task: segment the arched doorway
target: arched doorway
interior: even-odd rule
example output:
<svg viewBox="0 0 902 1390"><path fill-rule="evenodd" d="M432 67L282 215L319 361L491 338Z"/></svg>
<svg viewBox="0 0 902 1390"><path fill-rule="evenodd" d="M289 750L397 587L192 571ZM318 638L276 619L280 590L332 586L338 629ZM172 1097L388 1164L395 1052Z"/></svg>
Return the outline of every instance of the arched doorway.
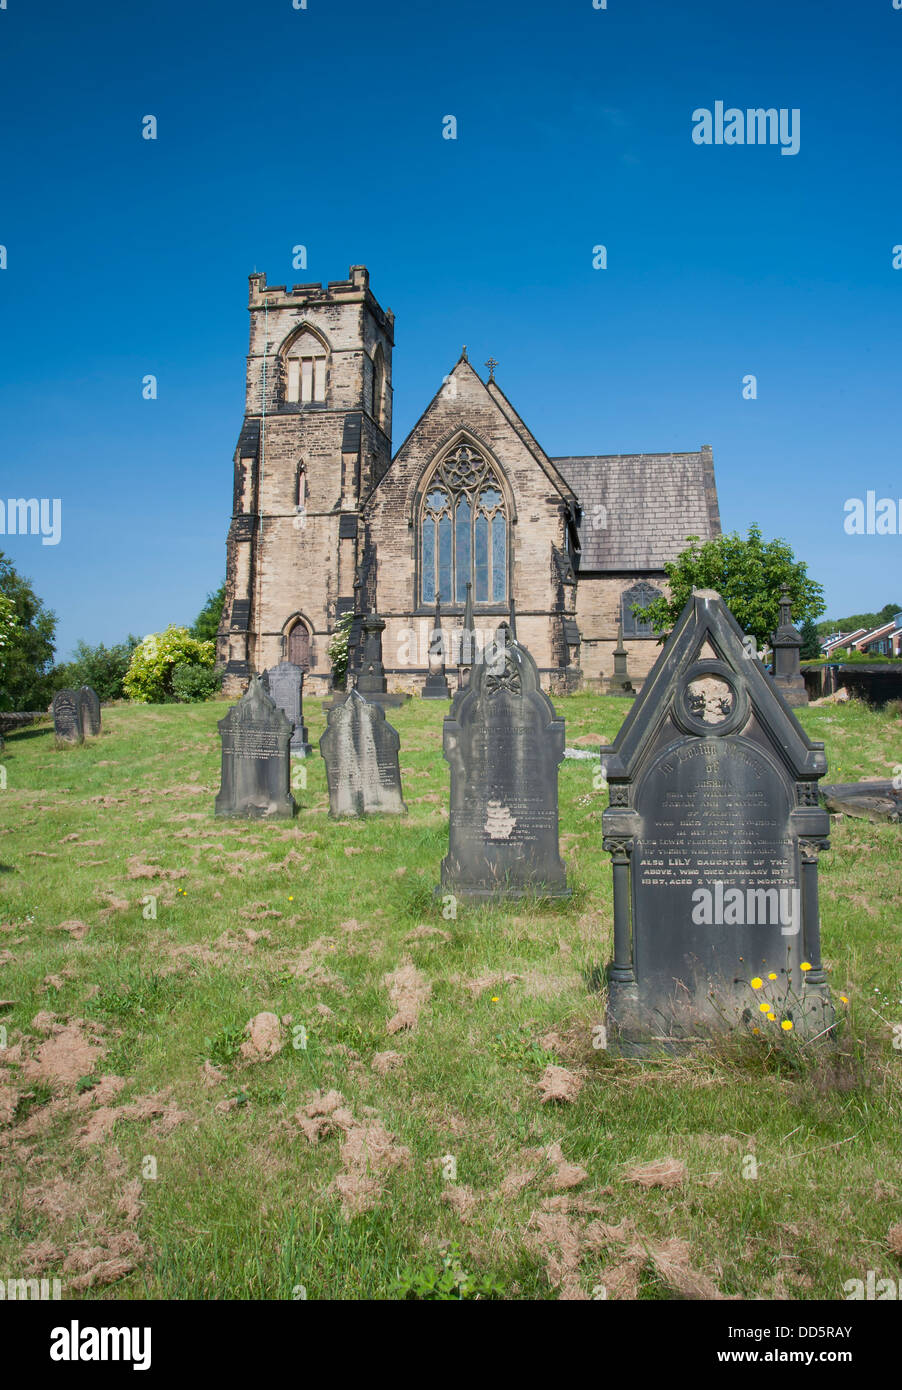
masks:
<svg viewBox="0 0 902 1390"><path fill-rule="evenodd" d="M309 670L310 658L310 635L305 625L299 622L291 630L288 636L288 650L287 657L288 661L299 666L305 671Z"/></svg>

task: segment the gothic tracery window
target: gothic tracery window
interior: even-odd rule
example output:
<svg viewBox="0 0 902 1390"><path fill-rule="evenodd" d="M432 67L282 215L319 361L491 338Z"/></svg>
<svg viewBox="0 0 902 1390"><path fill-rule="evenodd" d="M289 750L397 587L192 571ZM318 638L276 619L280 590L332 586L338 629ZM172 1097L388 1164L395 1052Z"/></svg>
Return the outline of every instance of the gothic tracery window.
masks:
<svg viewBox="0 0 902 1390"><path fill-rule="evenodd" d="M421 603L432 604L439 593L444 603L465 603L467 581L471 583L475 604L504 604L507 596L507 522L503 494L493 469L481 453L471 445L461 444L445 456L434 475L421 509Z"/></svg>
<svg viewBox="0 0 902 1390"><path fill-rule="evenodd" d="M655 635L651 623L641 621L634 611L634 607L647 607L655 600L663 596L661 590L655 586L644 581L640 581L625 591L621 599L621 614L624 637L651 637Z"/></svg>

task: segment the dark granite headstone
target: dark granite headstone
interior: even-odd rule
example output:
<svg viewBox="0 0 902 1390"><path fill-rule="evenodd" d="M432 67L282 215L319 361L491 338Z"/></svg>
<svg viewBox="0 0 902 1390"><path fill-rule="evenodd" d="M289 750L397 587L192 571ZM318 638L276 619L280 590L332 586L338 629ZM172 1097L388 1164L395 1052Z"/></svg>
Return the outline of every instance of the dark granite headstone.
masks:
<svg viewBox="0 0 902 1390"><path fill-rule="evenodd" d="M293 731L289 747L291 755L299 757L311 757L312 751L307 730L303 721L303 668L291 662L284 661L264 672L261 683L277 707L284 712L293 725Z"/></svg>
<svg viewBox="0 0 902 1390"><path fill-rule="evenodd" d="M92 688L83 685L78 692L78 698L82 732L85 737L98 737L101 732L101 706L100 699Z"/></svg>
<svg viewBox="0 0 902 1390"><path fill-rule="evenodd" d="M789 589L785 584L781 591L779 624L772 638L773 654L773 679L787 703L793 707L806 706L809 702L805 681L800 669L800 651L804 641L792 621Z"/></svg>
<svg viewBox="0 0 902 1390"><path fill-rule="evenodd" d="M450 712L444 720L443 753L451 768L449 850L441 865L441 891L472 899L532 895L559 897L567 895L565 868L558 849L558 766L564 755L565 725L540 687L536 665L528 651L515 640L506 624L498 629L494 651L471 667L469 683L455 694Z"/></svg>
<svg viewBox="0 0 902 1390"><path fill-rule="evenodd" d="M249 818L292 817L297 809L290 791L290 765L289 744L292 732L292 723L267 694L258 678L253 676L247 691L241 699L218 724L222 747L221 787L215 802L215 815Z"/></svg>
<svg viewBox="0 0 902 1390"><path fill-rule="evenodd" d="M52 704L52 713L56 738L61 742L72 744L82 743L84 737L79 705L79 693L71 689L62 689L55 694Z"/></svg>
<svg viewBox="0 0 902 1390"><path fill-rule="evenodd" d="M345 701L329 710L327 728L320 740L320 751L325 762L330 796L330 816L339 817L376 813L405 814L407 809L402 799L399 754L400 739L396 730L386 722L384 710L378 705L368 703L356 689L350 692Z"/></svg>
<svg viewBox="0 0 902 1390"><path fill-rule="evenodd" d="M811 1038L829 1031L835 1019L820 956L817 860L828 843L829 817L819 805L818 780L827 771L823 743L811 742L755 657L748 653L741 629L718 594L702 589L691 596L611 748L600 749L610 790L610 804L603 814L604 846L614 857L614 960L609 971L608 1024L612 1047L628 1055L680 1050L715 1032L755 1029Z"/></svg>

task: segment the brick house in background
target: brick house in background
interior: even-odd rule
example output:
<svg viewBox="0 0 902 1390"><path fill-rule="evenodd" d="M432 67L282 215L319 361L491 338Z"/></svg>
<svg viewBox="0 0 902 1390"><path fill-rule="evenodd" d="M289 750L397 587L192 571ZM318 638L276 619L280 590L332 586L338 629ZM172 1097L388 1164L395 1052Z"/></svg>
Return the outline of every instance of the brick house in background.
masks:
<svg viewBox="0 0 902 1390"><path fill-rule="evenodd" d="M217 648L229 691L241 690L251 674L287 658L305 667L308 690L325 693L330 681L329 636L342 613L375 609L386 622L382 651L391 689L417 689L427 676L428 636L438 594L446 640L462 625L467 581L471 582L476 629L488 635L509 618L513 596L518 637L532 653L547 689L560 692L599 685L610 673L621 620L632 674L642 680L658 654L657 641L631 611L665 589L663 566L683 549L688 535L711 538L721 532L711 448L685 453L553 457L545 453L491 374L485 383L463 354L393 458L391 441L393 314L378 306L365 267L352 266L347 282L269 288L262 272L250 276L250 344L245 415L235 456L233 515L228 535L226 598Z"/></svg>

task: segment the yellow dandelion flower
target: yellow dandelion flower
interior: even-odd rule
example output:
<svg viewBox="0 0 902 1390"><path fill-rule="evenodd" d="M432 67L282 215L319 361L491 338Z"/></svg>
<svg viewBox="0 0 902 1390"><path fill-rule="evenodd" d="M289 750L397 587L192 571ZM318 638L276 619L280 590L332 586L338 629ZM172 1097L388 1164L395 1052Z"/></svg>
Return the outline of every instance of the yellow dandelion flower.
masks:
<svg viewBox="0 0 902 1390"><path fill-rule="evenodd" d="M764 1013L770 1014L771 1005L766 1001L759 1006L759 1010Z"/></svg>
<svg viewBox="0 0 902 1390"><path fill-rule="evenodd" d="M807 972L807 971L811 970L812 966L809 962L803 962L800 967L803 972Z"/></svg>
<svg viewBox="0 0 902 1390"><path fill-rule="evenodd" d="M776 980L778 978L776 972L769 972L768 979L772 981Z"/></svg>
<svg viewBox="0 0 902 1390"><path fill-rule="evenodd" d="M762 988L763 984L763 980L759 977L755 976L750 982L751 987L755 990Z"/></svg>
<svg viewBox="0 0 902 1390"><path fill-rule="evenodd" d="M768 1012L767 1017L769 1021L775 1021L775 1016L773 1013L769 1013Z"/></svg>
<svg viewBox="0 0 902 1390"><path fill-rule="evenodd" d="M499 1002L499 996L494 996L491 998L491 1002L496 1003L494 1002Z"/></svg>
<svg viewBox="0 0 902 1390"><path fill-rule="evenodd" d="M752 1031L754 1035L760 1035L760 1029L756 1026L757 1027L753 1027Z"/></svg>
<svg viewBox="0 0 902 1390"><path fill-rule="evenodd" d="M791 1031L794 1025L791 1020L785 1019L781 1022L781 1028L785 1031Z"/></svg>
<svg viewBox="0 0 902 1390"><path fill-rule="evenodd" d="M849 1001L846 995L841 994L839 997L842 1003L847 1004Z"/></svg>

